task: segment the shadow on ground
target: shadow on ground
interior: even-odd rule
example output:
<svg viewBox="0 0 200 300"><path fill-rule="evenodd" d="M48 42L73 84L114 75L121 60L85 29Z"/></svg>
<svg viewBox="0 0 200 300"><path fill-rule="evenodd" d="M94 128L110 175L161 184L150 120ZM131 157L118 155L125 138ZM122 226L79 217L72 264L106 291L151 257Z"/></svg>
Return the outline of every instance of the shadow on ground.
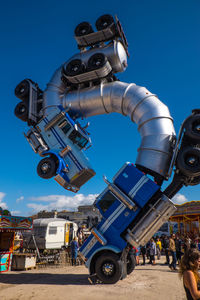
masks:
<svg viewBox="0 0 200 300"><path fill-rule="evenodd" d="M43 273L39 274L33 273L24 273L14 274L10 273L8 274L0 274L0 283L9 284L33 284L56 285L90 285L89 281L88 280L88 276L83 274L57 274Z"/></svg>

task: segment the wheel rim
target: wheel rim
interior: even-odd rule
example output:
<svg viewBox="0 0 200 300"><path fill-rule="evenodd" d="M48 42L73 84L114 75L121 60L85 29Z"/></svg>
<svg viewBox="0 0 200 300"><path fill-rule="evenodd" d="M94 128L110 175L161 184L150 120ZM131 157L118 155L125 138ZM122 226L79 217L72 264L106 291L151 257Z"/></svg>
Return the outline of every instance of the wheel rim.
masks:
<svg viewBox="0 0 200 300"><path fill-rule="evenodd" d="M89 29L84 26L82 26L82 28L81 26L79 30L81 35L85 35L86 34L88 30L86 29Z"/></svg>
<svg viewBox="0 0 200 300"><path fill-rule="evenodd" d="M97 30L101 30L105 29L109 26L114 22L113 17L110 15L104 15L100 17L96 22L96 26Z"/></svg>
<svg viewBox="0 0 200 300"><path fill-rule="evenodd" d="M42 173L46 174L48 171L50 167L49 163L46 162L42 164L41 169Z"/></svg>
<svg viewBox="0 0 200 300"><path fill-rule="evenodd" d="M79 66L80 65L76 64L71 66L71 70L69 71L76 72L79 70Z"/></svg>
<svg viewBox="0 0 200 300"><path fill-rule="evenodd" d="M22 106L21 108L20 106L19 113L22 114L26 111L24 110L26 110L24 106Z"/></svg>
<svg viewBox="0 0 200 300"><path fill-rule="evenodd" d="M195 122L192 127L193 131L198 134L200 134L200 122L198 121L199 122Z"/></svg>
<svg viewBox="0 0 200 300"><path fill-rule="evenodd" d="M107 262L103 264L102 269L103 274L107 276L112 276L112 275L114 272L114 265L112 263L108 262Z"/></svg>
<svg viewBox="0 0 200 300"><path fill-rule="evenodd" d="M101 58L97 58L95 62L94 60L94 65L98 67L100 64L101 66L102 60Z"/></svg>
<svg viewBox="0 0 200 300"><path fill-rule="evenodd" d="M186 164L190 167L194 167L198 165L199 162L197 157L193 155L189 155L187 156L186 157L186 161L185 159Z"/></svg>
<svg viewBox="0 0 200 300"><path fill-rule="evenodd" d="M85 22L81 23L75 28L75 36L82 36L87 35L93 32L93 30L90 24L91 23Z"/></svg>
<svg viewBox="0 0 200 300"><path fill-rule="evenodd" d="M22 87L19 92L22 94L25 90L24 87Z"/></svg>
<svg viewBox="0 0 200 300"><path fill-rule="evenodd" d="M105 56L103 54L99 53L96 53L98 54L94 54L93 57L92 55L88 62L88 67L93 69L97 69L103 66L105 62Z"/></svg>
<svg viewBox="0 0 200 300"><path fill-rule="evenodd" d="M65 69L65 74L68 76L74 76L79 74L82 73L83 68L83 64L82 64L81 60L76 59L78 60L73 60L70 62L68 64Z"/></svg>

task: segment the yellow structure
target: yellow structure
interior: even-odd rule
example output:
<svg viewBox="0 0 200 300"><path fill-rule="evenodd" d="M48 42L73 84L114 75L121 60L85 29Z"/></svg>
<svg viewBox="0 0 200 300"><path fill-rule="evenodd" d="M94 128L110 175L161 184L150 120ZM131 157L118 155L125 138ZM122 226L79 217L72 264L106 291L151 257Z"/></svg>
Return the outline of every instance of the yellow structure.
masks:
<svg viewBox="0 0 200 300"><path fill-rule="evenodd" d="M187 202L183 204L179 205L175 205L177 209L177 211L171 216L169 220L173 222L177 222L178 224L178 229L179 233L184 234L191 233L196 235L200 235L200 201L190 201L192 202Z"/></svg>

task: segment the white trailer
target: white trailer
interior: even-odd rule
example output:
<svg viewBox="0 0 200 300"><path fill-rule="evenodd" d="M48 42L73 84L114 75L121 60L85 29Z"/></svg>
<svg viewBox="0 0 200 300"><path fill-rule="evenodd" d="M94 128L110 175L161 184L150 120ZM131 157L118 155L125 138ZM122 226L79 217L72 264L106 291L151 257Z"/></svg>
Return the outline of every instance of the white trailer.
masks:
<svg viewBox="0 0 200 300"><path fill-rule="evenodd" d="M78 229L78 225L76 223L60 218L43 218L39 219L35 219L33 222L33 230L30 237L29 242L28 248L33 249L35 249L35 246L33 238L31 238L32 234L34 236L37 246L39 250L49 249L50 250L57 249L61 249L66 247L70 245L71 240L75 237Z"/></svg>

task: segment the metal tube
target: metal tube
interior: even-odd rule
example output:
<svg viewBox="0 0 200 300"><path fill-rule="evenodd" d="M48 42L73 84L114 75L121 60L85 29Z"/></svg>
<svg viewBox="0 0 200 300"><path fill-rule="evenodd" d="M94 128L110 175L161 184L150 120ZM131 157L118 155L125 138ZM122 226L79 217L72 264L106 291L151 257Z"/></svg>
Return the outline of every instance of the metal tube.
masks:
<svg viewBox="0 0 200 300"><path fill-rule="evenodd" d="M141 144L138 150L138 155L136 160L136 164L141 166L158 174L165 178L167 177L169 167L173 152L174 140L176 136L173 124L173 120L169 112L168 107L161 102L156 95L149 92L146 88L131 84L116 81L111 83L101 84L100 86L89 88L79 91L74 91L66 94L63 98L62 106L66 107L70 102L71 106L71 112L77 117L88 117L96 115L117 112L130 117L131 121L136 123L138 126L138 130L142 138Z"/></svg>
<svg viewBox="0 0 200 300"><path fill-rule="evenodd" d="M60 105L66 88L61 78L62 76L62 66L56 70L50 81L47 85L47 87L43 95L43 110L42 110L44 115L47 115L51 108L55 106Z"/></svg>
<svg viewBox="0 0 200 300"><path fill-rule="evenodd" d="M87 117L115 112L121 113L122 115L129 116L132 122L135 122L138 126L138 130L142 139L138 152L136 161L136 165L140 166L155 173L164 178L167 178L174 147L174 141L176 137L172 119L167 106L160 101L157 96L149 92L145 87L141 87L134 84L130 84L117 81L109 83L102 83L98 86L83 89L64 93L66 88L61 79L62 69L62 65L55 73L48 85L44 93L44 114L48 113L52 106L62 104L64 108L70 106L70 111L76 118L83 117Z"/></svg>

